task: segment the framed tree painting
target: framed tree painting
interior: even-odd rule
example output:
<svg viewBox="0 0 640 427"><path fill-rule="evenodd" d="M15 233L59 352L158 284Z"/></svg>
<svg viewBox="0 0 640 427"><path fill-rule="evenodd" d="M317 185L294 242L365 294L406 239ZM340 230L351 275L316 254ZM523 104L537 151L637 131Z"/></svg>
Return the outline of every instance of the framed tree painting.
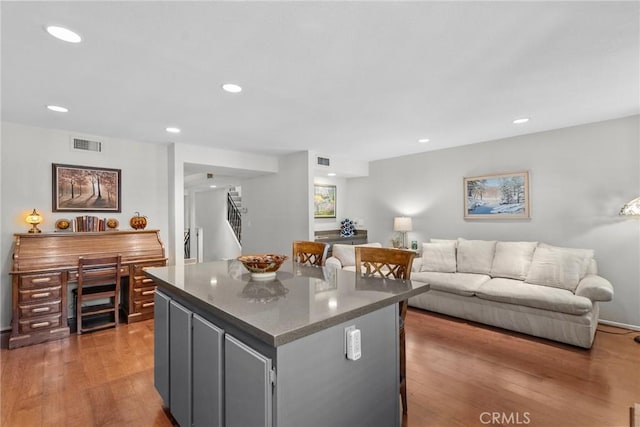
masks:
<svg viewBox="0 0 640 427"><path fill-rule="evenodd" d="M528 172L513 173L470 177L465 177L463 181L464 199L464 219L525 219L530 218L529 197L529 179Z"/></svg>
<svg viewBox="0 0 640 427"><path fill-rule="evenodd" d="M316 184L314 187L314 218L336 218L336 185L322 185Z"/></svg>
<svg viewBox="0 0 640 427"><path fill-rule="evenodd" d="M54 212L121 212L121 170L104 168L58 164L52 164L52 199Z"/></svg>

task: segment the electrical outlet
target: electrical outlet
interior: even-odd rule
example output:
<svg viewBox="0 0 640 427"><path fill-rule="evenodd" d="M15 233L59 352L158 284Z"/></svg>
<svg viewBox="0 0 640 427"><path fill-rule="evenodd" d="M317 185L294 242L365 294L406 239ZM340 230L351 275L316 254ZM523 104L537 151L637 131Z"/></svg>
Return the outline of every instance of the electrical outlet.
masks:
<svg viewBox="0 0 640 427"><path fill-rule="evenodd" d="M356 330L356 326L355 325L351 325L347 327L345 327L344 331L343 348L343 352L345 355L346 357L347 351L347 342L348 336L350 332Z"/></svg>

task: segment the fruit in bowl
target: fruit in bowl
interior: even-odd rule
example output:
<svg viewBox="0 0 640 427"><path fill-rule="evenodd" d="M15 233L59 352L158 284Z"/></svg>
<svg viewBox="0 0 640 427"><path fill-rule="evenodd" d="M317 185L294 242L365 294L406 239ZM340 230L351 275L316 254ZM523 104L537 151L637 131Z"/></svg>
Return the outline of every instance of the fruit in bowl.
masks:
<svg viewBox="0 0 640 427"><path fill-rule="evenodd" d="M267 279L275 277L277 271L283 263L288 257L284 255L276 254L253 254L251 255L243 255L238 257L237 260L240 261L251 274L252 278L257 279Z"/></svg>

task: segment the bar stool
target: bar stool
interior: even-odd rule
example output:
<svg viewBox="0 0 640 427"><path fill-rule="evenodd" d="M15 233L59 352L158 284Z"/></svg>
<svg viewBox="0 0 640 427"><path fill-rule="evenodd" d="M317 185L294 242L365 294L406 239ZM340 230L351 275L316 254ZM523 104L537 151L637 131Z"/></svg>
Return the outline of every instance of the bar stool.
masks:
<svg viewBox="0 0 640 427"><path fill-rule="evenodd" d="M293 261L304 264L308 264L318 266L324 266L328 251L329 245L326 243L310 241L293 241Z"/></svg>
<svg viewBox="0 0 640 427"><path fill-rule="evenodd" d="M396 279L410 279L412 263L415 256L413 251L386 248L366 247L357 246L355 249L355 266L357 275L372 276L378 276ZM399 302L400 325L399 330L399 354L400 382L399 391L401 398L403 409L403 413L407 413L406 376L406 365L405 322L407 307L407 300Z"/></svg>

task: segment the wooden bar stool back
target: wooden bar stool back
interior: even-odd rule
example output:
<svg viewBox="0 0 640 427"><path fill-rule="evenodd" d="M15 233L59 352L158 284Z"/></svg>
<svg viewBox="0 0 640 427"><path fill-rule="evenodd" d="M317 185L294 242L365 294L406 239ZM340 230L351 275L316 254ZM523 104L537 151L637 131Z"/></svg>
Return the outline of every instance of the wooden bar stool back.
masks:
<svg viewBox="0 0 640 427"><path fill-rule="evenodd" d="M116 327L119 322L119 309L121 278L121 255L90 258L79 257L78 266L78 286L76 290L76 312L77 332L80 334L110 327ZM104 300L109 302L97 301Z"/></svg>
<svg viewBox="0 0 640 427"><path fill-rule="evenodd" d="M324 266L327 256L329 244L320 242L308 241L293 241L293 261L298 263L307 264L318 266Z"/></svg>
<svg viewBox="0 0 640 427"><path fill-rule="evenodd" d="M410 280L412 263L415 256L413 251L386 248L364 247L355 247L355 266L357 275L372 276L381 276L386 278ZM404 327L407 309L407 300L399 302L400 325L399 330L399 351L400 383L399 391L402 403L403 413L407 413L406 376L406 356L405 329Z"/></svg>

